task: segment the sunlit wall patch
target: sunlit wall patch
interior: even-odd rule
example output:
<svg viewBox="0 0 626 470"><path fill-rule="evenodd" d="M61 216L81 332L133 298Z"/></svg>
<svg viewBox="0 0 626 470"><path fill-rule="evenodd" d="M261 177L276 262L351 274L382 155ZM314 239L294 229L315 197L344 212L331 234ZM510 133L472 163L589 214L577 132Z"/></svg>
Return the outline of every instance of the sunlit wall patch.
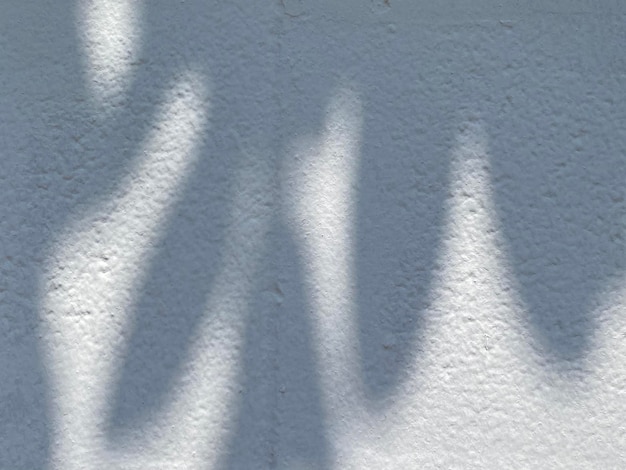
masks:
<svg viewBox="0 0 626 470"><path fill-rule="evenodd" d="M141 0L79 0L76 9L76 24L78 36L82 43L86 87L90 92L95 105L104 108L111 107L122 98L132 77L132 67L137 61L141 46L141 28L140 21L143 3Z"/></svg>
<svg viewBox="0 0 626 470"><path fill-rule="evenodd" d="M314 342L316 346L322 386L330 407L335 408L332 395L342 397L342 408L349 402L354 406L359 400L358 362L353 346L356 340L354 312L354 241L357 189L363 113L361 100L355 85L339 87L330 98L319 133L294 143L282 182L282 195L287 218L304 260L306 283L313 308Z"/></svg>
<svg viewBox="0 0 626 470"><path fill-rule="evenodd" d="M44 290L44 329L55 398L53 460L60 462L82 462L76 456L86 452L96 457L101 449L101 429L109 386L116 369L118 352L124 341L124 330L129 320L126 314L137 286L141 284L146 264L186 180L193 170L208 121L208 91L205 77L189 70L167 91L151 129L146 136L135 159L104 200L76 215L68 227L60 233L47 260Z"/></svg>

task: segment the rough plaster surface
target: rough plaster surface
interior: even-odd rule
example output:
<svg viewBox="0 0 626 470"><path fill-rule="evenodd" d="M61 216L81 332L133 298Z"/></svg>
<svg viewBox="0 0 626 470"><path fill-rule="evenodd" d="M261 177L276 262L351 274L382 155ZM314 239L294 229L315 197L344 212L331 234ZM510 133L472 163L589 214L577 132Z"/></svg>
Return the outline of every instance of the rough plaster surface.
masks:
<svg viewBox="0 0 626 470"><path fill-rule="evenodd" d="M626 163L626 9L617 2L433 2L400 0L361 2L243 2L94 0L9 2L0 18L0 469L189 469L626 468L626 293L624 232Z"/></svg>

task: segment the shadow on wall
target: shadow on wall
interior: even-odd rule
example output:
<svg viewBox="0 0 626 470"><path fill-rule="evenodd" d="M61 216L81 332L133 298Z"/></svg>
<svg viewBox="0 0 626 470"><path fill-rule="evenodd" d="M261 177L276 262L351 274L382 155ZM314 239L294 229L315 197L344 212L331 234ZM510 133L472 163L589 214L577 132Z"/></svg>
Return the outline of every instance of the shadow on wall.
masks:
<svg viewBox="0 0 626 470"><path fill-rule="evenodd" d="M188 348L205 312L211 284L222 267L232 201L239 190L234 176L248 148L276 174L293 157L286 152L295 138L320 133L331 91L346 81L358 84L363 113L354 233L357 339L362 383L370 407L390 402L419 351L425 312L443 238L444 205L449 192L450 154L460 117L471 112L483 118L491 152L495 201L513 272L528 311L528 321L541 354L557 368L575 367L591 346L595 327L593 308L606 283L624 270L622 231L624 165L623 92L609 70L601 74L591 41L613 41L619 24L578 17L544 18L510 27L463 25L341 26L225 3L213 5L189 0L183 4L153 1L142 6L138 59L133 62L126 91L109 99L117 105L104 114L85 84L85 60L77 36L73 2L14 7L4 14L2 66L2 92L3 163L2 266L6 287L0 292L3 337L0 364L2 388L0 463L8 468L45 468L50 457L51 409L50 382L37 324L52 312L40 312L41 264L66 226L110 195L142 150L141 144L154 123L164 92L183 71L193 69L211 79L211 115L192 175L183 183L135 294L120 370L109 394L108 415L102 418L109 443L121 446L131 430L141 428L173 398L175 384L188 359ZM297 230L283 213L276 180L264 187L271 215L268 230L259 234L268 253L262 261L248 311L234 419L220 465L232 469L254 460L261 466L301 461L318 468L330 468L332 452L319 376L310 302L303 266L310 262L290 235ZM279 301L273 294L279 278Z"/></svg>
<svg viewBox="0 0 626 470"><path fill-rule="evenodd" d="M2 172L0 186L0 265L2 270L0 294L0 423L0 468L47 468L51 442L50 412L51 400L46 360L38 332L41 319L39 289L42 282L41 264L46 252L46 247L59 224L57 217L66 218L76 202L67 196L76 183L63 180L53 172L61 158L76 158L75 154L65 155L59 151L59 141L68 141L74 124L62 110L63 102L74 97L73 90L81 90L83 85L79 79L79 52L73 33L73 25L67 13L72 7L66 2L59 2L44 14L43 5L17 4L6 5L0 19L1 40L0 55L0 125ZM57 80L63 72L67 72L63 80Z"/></svg>
<svg viewBox="0 0 626 470"><path fill-rule="evenodd" d="M624 183L626 175L623 88L615 60L621 54L614 48L626 37L617 22L591 17L571 17L566 23L555 26L545 17L535 25L542 34L526 39L524 48L514 47L514 43L507 44L508 52L501 57L501 69L493 81L500 96L498 112L485 112L492 139L494 189L498 214L509 249L510 262L529 316L529 321L538 347L551 367L575 369L593 345L593 335L597 325L594 311L601 304L603 294L623 273L625 254L623 239L624 217Z"/></svg>

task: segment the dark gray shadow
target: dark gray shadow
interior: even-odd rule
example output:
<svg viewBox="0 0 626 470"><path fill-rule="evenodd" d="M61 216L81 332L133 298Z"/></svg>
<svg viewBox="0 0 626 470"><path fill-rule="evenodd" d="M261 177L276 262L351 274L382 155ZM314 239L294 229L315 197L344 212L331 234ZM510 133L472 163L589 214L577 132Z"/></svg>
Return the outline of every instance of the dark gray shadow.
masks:
<svg viewBox="0 0 626 470"><path fill-rule="evenodd" d="M231 439L217 469L265 468L289 469L293 468L330 469L329 450L325 429L325 415L322 406L318 364L315 358L315 346L305 289L301 264L302 259L288 230L277 220L270 234L271 246L267 267L273 274L274 281L266 280L254 298L247 323L241 381L237 389L239 396Z"/></svg>
<svg viewBox="0 0 626 470"><path fill-rule="evenodd" d="M365 76L363 87L368 90L364 97L365 109L359 180L356 250L355 256L358 293L359 342L363 380L368 397L376 407L392 396L421 349L421 336L425 321L424 310L428 305L436 262L442 240L451 146L456 122L455 107L463 104L458 88L461 77L455 73L455 58L461 45L448 41L433 49L433 38L426 32L402 30L393 33L385 32L363 38L365 49L382 42L385 48L358 76Z"/></svg>
<svg viewBox="0 0 626 470"><path fill-rule="evenodd" d="M316 340L310 316L311 308L306 288L304 284L303 259L288 230L281 222L277 220L274 240L278 255L275 264L277 284L272 287L272 294L277 303L276 328L279 333L277 337L276 353L278 369L275 383L276 397L276 429L280 438L276 444L275 468L287 470L293 468L331 469L330 458L332 444L328 442L326 427L326 417L320 381L320 368L324 366L318 362L316 356Z"/></svg>
<svg viewBox="0 0 626 470"><path fill-rule="evenodd" d="M261 38L267 38L267 31L260 30L259 19L268 13L243 12L232 6L212 6L199 2L185 2L184 7L167 3L160 5L147 4L144 19L144 60L149 63L156 61L171 74L188 69L204 71L210 80L210 122L203 136L203 144L198 151L198 163L177 195L178 199L164 228L154 255L146 268L144 281L137 291L137 299L130 313L132 318L122 368L113 389L110 413L106 427L108 438L113 441L123 441L126 432L141 426L167 402L173 392L173 384L180 373L187 357L191 337L205 312L207 299L216 272L224 266L221 257L225 245L232 241L225 238L224 227L230 223L237 189L232 187L234 173L240 169L246 158L240 145L253 149L267 149L277 123L266 115L272 112L261 105L273 90L258 83L272 83L274 70L265 63L274 54L272 41L263 42ZM170 24L180 25L181 30L171 30ZM235 61L230 53L234 50L238 53ZM174 58L171 64L166 64L168 57Z"/></svg>
<svg viewBox="0 0 626 470"><path fill-rule="evenodd" d="M202 149L203 157L183 191L180 203L175 205L154 256L145 267L148 275L137 294L137 300L130 314L134 316L129 329L123 365L113 389L110 420L107 429L109 440L124 441L126 429L142 422L168 402L172 385L185 363L192 336L205 313L208 290L222 265L221 253L224 243L224 229L230 204L215 199L214 187L223 188L230 176L221 169L219 164L206 156L207 149Z"/></svg>
<svg viewBox="0 0 626 470"><path fill-rule="evenodd" d="M622 224L624 161L624 87L610 64L600 64L590 47L602 27L585 17L567 17L560 32L551 30L554 18L525 21L521 32L504 23L501 33L464 24L399 28L382 23L326 30L305 16L268 21L266 7L239 8L228 3L187 2L146 2L141 51L125 101L107 117L92 109L84 81L73 16L74 2L9 7L3 12L0 96L3 164L0 262L4 281L0 295L3 342L0 352L1 409L0 466L10 468L47 468L50 438L49 383L38 337L42 261L70 220L109 195L139 153L165 95L182 71L193 69L210 76L211 118L193 174L184 184L136 295L122 368L112 391L106 434L113 444L144 424L169 401L185 360L224 250L226 225L237 189L233 182L244 151L272 148L268 166L280 169L292 140L321 130L327 101L338 87L353 84L363 103L364 117L358 183L355 256L357 283L358 346L366 395L374 407L392 397L418 353L440 245L455 128L466 113L476 113L486 124L498 217L532 328L549 362L579 362L588 350L597 323L591 311L602 288L623 270ZM250 460L266 455L259 466L280 466L295 462L328 469L331 459L316 363L302 265L309 262L295 246L277 205L267 243L276 254L270 264L277 285L262 285L250 306L233 432L220 464L228 468L249 468ZM611 46L623 32L617 20L605 19Z"/></svg>
<svg viewBox="0 0 626 470"><path fill-rule="evenodd" d="M502 37L501 68L492 77L493 103L485 108L484 115L488 124L496 206L508 248L513 271L529 316L529 324L536 340L537 349L545 362L558 369L577 369L593 344L593 337L598 325L596 308L602 300L601 294L623 271L626 252L623 240L624 206L624 182L626 178L626 142L623 129L626 122L625 72L622 45L626 39L622 21L615 18L580 16L538 18L536 22L517 25L511 33Z"/></svg>
<svg viewBox="0 0 626 470"><path fill-rule="evenodd" d="M79 64L72 24L67 15L68 3L60 1L48 10L46 5L30 2L4 4L0 22L0 233L0 388L0 468L14 469L29 468L46 469L48 465L51 438L49 377L46 368L46 358L40 344L40 293L44 260L51 235L67 213L69 204L65 202L53 169L60 163L56 142L62 135L62 113L55 97L73 95L68 91L75 87L80 92L81 85L77 79ZM66 76L59 81L61 72Z"/></svg>
<svg viewBox="0 0 626 470"><path fill-rule="evenodd" d="M226 56L210 52L220 48L219 39L229 38L229 31L221 29L214 42L195 50L189 48L190 35L208 13L206 5L192 1L183 13L152 3L144 23L146 38L141 41L140 59L135 64L125 100L107 115L92 107L90 91L85 88L82 52L75 23L75 1L63 1L52 5L31 2L5 7L2 17L2 76L1 89L2 157L4 169L1 258L4 278L1 327L5 331L0 364L0 382L4 384L2 389L0 459L3 468L47 468L49 455L50 428L48 379L39 341L40 290L44 284L42 264L62 230L73 217L80 217L100 200L109 196L139 152L154 122L163 99L178 77L192 65L200 73L209 63L197 57L206 55L223 59L209 64L225 73L242 74L243 70L233 70ZM239 40L251 44L256 32L246 27ZM217 165L211 171L214 179L229 172ZM218 144L210 150L220 153ZM219 210L210 215L219 219Z"/></svg>
<svg viewBox="0 0 626 470"><path fill-rule="evenodd" d="M164 38L159 32L172 21L189 26L200 17L205 26L190 29L203 32L201 44L209 44L211 49L194 48L188 61L195 67L198 62L211 78L211 121L204 146L199 151L199 163L182 189L156 251L147 268L133 308L123 364L111 397L106 433L111 443L123 443L124 438L150 421L151 417L165 406L176 391L174 385L185 364L192 336L205 312L207 299L216 271L223 267L222 253L226 244L224 229L233 214L233 202L241 188L234 187L234 174L240 171L245 152L253 152L253 158L266 159L270 168L280 168L281 151L266 156L267 150L282 147L281 137L318 129L333 77L325 78L306 94L314 106L301 110L293 124L287 124L281 104L297 105L302 93L291 91L277 98L278 81L289 80L289 76L278 79L277 70L266 62L276 56L274 31L257 30L262 15L251 11L210 11L216 20L207 18L202 2L172 12L165 8L147 8L143 27L145 60L151 62L149 51L153 48L161 54L173 48L195 43L186 38ZM276 252L262 262L276 271L270 276L286 280L285 306L268 305L264 295L275 286L265 286L259 298L253 296L247 321L239 399L233 408L233 433L218 465L227 468L262 467L292 461L305 462L318 468L328 468L328 445L325 440L324 423L313 347L297 252L281 223L280 209L272 217L272 235L258 234ZM211 40L207 40L206 26L211 24ZM277 386L277 380L285 383L284 393ZM275 192L275 187L263 187L262 191ZM176 14L187 17L171 19Z"/></svg>
<svg viewBox="0 0 626 470"><path fill-rule="evenodd" d="M185 364L191 337L205 312L207 299L216 271L224 265L221 256L226 243L224 229L233 213L233 202L241 188L233 187L233 174L239 171L246 151L254 152L256 158L267 159L270 167L278 167L279 153L266 156L263 149L277 148L277 136L290 133L280 128L284 121L275 96L277 85L276 70L267 64L268 58L276 57L276 38L269 32L256 29L261 16L249 11L210 11L216 20L207 19L201 2L176 11L190 17L171 19L174 13L162 8L147 8L144 24L144 48L147 62L152 47L160 53L195 42L184 38L164 38L159 32L172 21L189 26L200 17L205 25L191 30L202 31L202 44L209 44L210 50L192 49L190 63L202 63L212 81L211 120L205 144L199 151L200 160L181 192L154 256L147 267L144 282L138 290L122 368L113 389L106 431L110 442L123 442L124 436L143 425L168 402L175 391L174 383ZM266 241L278 253L263 261L264 266L271 266L280 278L288 277L292 293L285 296L285 306L267 305L265 291L253 298L247 320L239 398L233 408L233 432L219 465L228 468L263 467L290 460L304 461L318 468L328 468L323 416L309 327L295 248L275 217L272 221L272 235ZM298 124L310 132L309 121L320 123L320 114L312 111L299 116ZM313 100L318 108L329 91L321 86L320 96ZM286 328L276 332L278 317L284 317ZM285 393L277 388L277 380L285 381ZM274 426L287 427L281 438ZM206 26L211 24L211 40L207 40ZM289 103L296 103L290 96L280 98ZM263 191L273 192L276 188L264 187ZM233 59L233 49L240 55ZM276 257L284 262L269 261Z"/></svg>
<svg viewBox="0 0 626 470"><path fill-rule="evenodd" d="M426 306L441 242L444 211L447 194L450 154L459 120L473 96L465 97L465 89L476 81L464 73L473 44L466 44L449 35L449 28L434 29L421 24L416 28L399 28L385 23L346 27L343 31L332 22L321 22L330 32L315 23L297 19L286 22L281 51L287 86L280 89L291 91L285 113L289 122L306 123L307 132L292 124L289 135L295 138L319 128L325 112L324 107L340 87L351 87L360 98L363 108L363 123L359 153L355 223L355 268L357 287L358 346L364 391L372 406L379 406L393 395L419 351Z"/></svg>
<svg viewBox="0 0 626 470"><path fill-rule="evenodd" d="M228 437L214 469L235 469L246 468L257 469L270 468L274 458L273 453L277 438L275 427L276 399L276 370L275 341L276 337L274 312L270 296L264 295L262 283L257 281L250 294L248 309L245 319L245 327L238 366L239 372L232 385L231 412L227 428L223 430Z"/></svg>

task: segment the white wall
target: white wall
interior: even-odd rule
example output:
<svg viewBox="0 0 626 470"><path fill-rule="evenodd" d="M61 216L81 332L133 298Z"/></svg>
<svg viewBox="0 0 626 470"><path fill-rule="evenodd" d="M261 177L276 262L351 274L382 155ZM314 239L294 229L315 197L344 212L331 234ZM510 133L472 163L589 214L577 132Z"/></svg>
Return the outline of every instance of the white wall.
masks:
<svg viewBox="0 0 626 470"><path fill-rule="evenodd" d="M0 18L0 469L189 469L626 468L626 252L624 248L626 159L626 8L619 2L434 2L402 0L245 2L93 0L9 2Z"/></svg>

